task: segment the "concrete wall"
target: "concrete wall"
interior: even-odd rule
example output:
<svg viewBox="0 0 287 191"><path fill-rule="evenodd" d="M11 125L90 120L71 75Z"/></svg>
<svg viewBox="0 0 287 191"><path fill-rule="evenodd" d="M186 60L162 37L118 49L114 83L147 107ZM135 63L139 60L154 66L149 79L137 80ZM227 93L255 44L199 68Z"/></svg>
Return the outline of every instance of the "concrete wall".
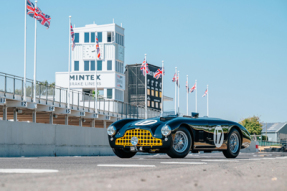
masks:
<svg viewBox="0 0 287 191"><path fill-rule="evenodd" d="M88 156L109 155L113 155L112 149L110 148L107 137L106 129L95 128L74 126L58 125L40 124L21 122L0 121L0 157L9 157L32 156Z"/></svg>
<svg viewBox="0 0 287 191"><path fill-rule="evenodd" d="M244 149L241 149L240 152L245 153L254 153L259 151L260 150L256 149L256 144L258 145L258 141L257 144L256 141L251 141L251 142L250 146Z"/></svg>

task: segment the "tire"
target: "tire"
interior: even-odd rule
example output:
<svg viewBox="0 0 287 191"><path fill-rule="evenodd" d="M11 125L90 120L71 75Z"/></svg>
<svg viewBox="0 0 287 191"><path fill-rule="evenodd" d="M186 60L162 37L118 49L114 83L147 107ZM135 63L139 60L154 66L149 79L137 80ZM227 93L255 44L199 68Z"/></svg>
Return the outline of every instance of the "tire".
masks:
<svg viewBox="0 0 287 191"><path fill-rule="evenodd" d="M180 127L175 133L176 134L172 135L172 144L171 148L167 151L167 155L172 158L184 158L189 152L191 148L192 139L189 131L184 127ZM180 137L180 140L177 139ZM177 143L175 142L176 140L177 142Z"/></svg>
<svg viewBox="0 0 287 191"><path fill-rule="evenodd" d="M239 154L241 147L241 138L240 134L237 129L232 129L229 134L228 137L227 146L227 150L224 150L223 153L226 158L236 158ZM236 145L233 145L232 143L233 141L237 142Z"/></svg>
<svg viewBox="0 0 287 191"><path fill-rule="evenodd" d="M113 152L120 158L132 158L136 153L137 152L132 152L126 151L122 149L117 149L113 148Z"/></svg>

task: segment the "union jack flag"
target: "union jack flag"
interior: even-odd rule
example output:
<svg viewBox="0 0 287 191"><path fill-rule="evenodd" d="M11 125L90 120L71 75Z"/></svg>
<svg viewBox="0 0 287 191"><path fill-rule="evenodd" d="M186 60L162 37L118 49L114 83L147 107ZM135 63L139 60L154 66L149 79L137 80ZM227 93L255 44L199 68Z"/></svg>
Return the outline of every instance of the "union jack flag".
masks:
<svg viewBox="0 0 287 191"><path fill-rule="evenodd" d="M186 85L187 93L189 92L188 81L186 81Z"/></svg>
<svg viewBox="0 0 287 191"><path fill-rule="evenodd" d="M196 88L196 84L193 84L195 85L191 88L190 89L190 93L192 93Z"/></svg>
<svg viewBox="0 0 287 191"><path fill-rule="evenodd" d="M42 13L38 15L38 19L37 20L43 25L47 27L47 30L49 28L50 24L50 20L51 20L50 16L41 12Z"/></svg>
<svg viewBox="0 0 287 191"><path fill-rule="evenodd" d="M48 28L49 28L50 24L50 19L51 19L49 15L44 14L39 7L35 8L34 4L28 0L27 1L27 14L32 17L38 20L40 23Z"/></svg>
<svg viewBox="0 0 287 191"><path fill-rule="evenodd" d="M150 71L148 67L148 63L147 65L145 58L141 66L140 71L141 69L144 76L146 75L144 74L148 74Z"/></svg>
<svg viewBox="0 0 287 191"><path fill-rule="evenodd" d="M73 37L75 37L72 25L71 23L70 30L71 34L72 48L72 52L74 50L75 44L75 38Z"/></svg>
<svg viewBox="0 0 287 191"><path fill-rule="evenodd" d="M164 69L163 68L159 68L154 74L154 78L159 79L163 74L164 76Z"/></svg>
<svg viewBox="0 0 287 191"><path fill-rule="evenodd" d="M208 90L207 88L203 96L201 97L205 97L208 93Z"/></svg>
<svg viewBox="0 0 287 191"><path fill-rule="evenodd" d="M97 58L100 59L100 48L99 47L97 35L96 36L96 44L97 54Z"/></svg>
<svg viewBox="0 0 287 191"><path fill-rule="evenodd" d="M37 7L34 15L34 18L40 22L40 19L42 22L42 19L40 15L42 14L42 12L39 7Z"/></svg>
<svg viewBox="0 0 287 191"><path fill-rule="evenodd" d="M179 76L177 76L176 83L176 84L180 89L179 80Z"/></svg>
<svg viewBox="0 0 287 191"><path fill-rule="evenodd" d="M27 0L27 14L32 17L34 18L34 16L36 12L34 4L31 2L29 1L31 0Z"/></svg>
<svg viewBox="0 0 287 191"><path fill-rule="evenodd" d="M177 73L175 73L173 79L172 77L172 82L175 82L177 79Z"/></svg>

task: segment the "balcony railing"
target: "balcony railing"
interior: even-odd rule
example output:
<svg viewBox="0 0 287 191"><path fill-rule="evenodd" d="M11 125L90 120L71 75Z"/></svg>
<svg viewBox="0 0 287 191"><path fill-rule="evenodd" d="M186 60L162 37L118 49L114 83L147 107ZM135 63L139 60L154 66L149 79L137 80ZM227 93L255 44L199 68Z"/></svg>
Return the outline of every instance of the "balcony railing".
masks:
<svg viewBox="0 0 287 191"><path fill-rule="evenodd" d="M26 102L35 102L39 104L48 105L52 105L58 107L68 108L68 101L69 99L70 108L76 110L83 110L87 112L94 112L97 105L97 111L96 113L108 115L115 115L115 117L126 118L144 118L144 107L140 106L131 105L131 104L109 99L99 96L97 102L94 94L87 93L73 90L70 90L70 99L68 93L68 89L50 84L46 82L36 82L36 100L33 100L34 94L34 89L33 80L29 79L26 79ZM0 72L0 92L8 99L23 100L24 96L24 78L17 76L4 73ZM148 108L148 118L156 117L160 115L160 111L154 109Z"/></svg>

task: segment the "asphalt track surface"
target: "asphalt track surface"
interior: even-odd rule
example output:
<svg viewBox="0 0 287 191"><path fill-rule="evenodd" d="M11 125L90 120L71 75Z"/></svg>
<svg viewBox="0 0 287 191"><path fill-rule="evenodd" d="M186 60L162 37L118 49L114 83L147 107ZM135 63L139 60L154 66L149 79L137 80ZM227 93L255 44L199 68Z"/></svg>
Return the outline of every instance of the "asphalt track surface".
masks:
<svg viewBox="0 0 287 191"><path fill-rule="evenodd" d="M0 190L83 190L177 190L252 190L287 190L287 153L241 153L237 159L227 159L220 153L212 153L210 154L189 154L185 159L172 159L165 155L137 155L131 159L120 159L115 156L99 157L51 157L29 158L0 158Z"/></svg>

